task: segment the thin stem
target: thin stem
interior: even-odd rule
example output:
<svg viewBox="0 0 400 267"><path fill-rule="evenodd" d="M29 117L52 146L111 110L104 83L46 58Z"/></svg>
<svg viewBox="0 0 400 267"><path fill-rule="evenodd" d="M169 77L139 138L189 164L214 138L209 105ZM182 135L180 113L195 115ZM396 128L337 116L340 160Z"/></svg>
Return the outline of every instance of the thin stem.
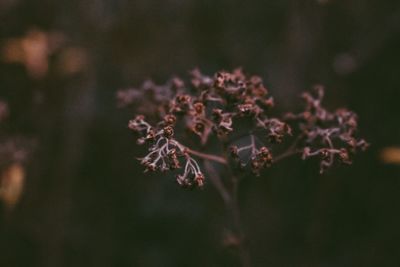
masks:
<svg viewBox="0 0 400 267"><path fill-rule="evenodd" d="M287 158L293 155L298 154L301 152L297 150L288 150L283 153L273 158L273 162L275 163Z"/></svg>
<svg viewBox="0 0 400 267"><path fill-rule="evenodd" d="M230 204L228 208L231 210L232 215L233 219L233 223L238 235L239 242L237 247L239 254L240 260L243 267L251 267L250 259L250 255L246 244L245 243L245 236L242 225L240 213L240 209L238 203L238 190L240 181L238 177L232 174L231 176L232 182L232 201L228 204Z"/></svg>
<svg viewBox="0 0 400 267"><path fill-rule="evenodd" d="M210 161L206 160L204 162L204 166L208 174L209 178L211 182L218 192L223 200L227 211L231 213L233 226L235 231L237 232L237 236L238 242L237 247L241 266L246 267L251 267L249 253L247 247L244 242L245 238L244 233L242 229L242 225L240 215L240 210L238 204L237 194L239 183L239 179L237 176L233 175L230 176L232 180L232 188L231 193L227 188L222 182L220 177L215 170Z"/></svg>
<svg viewBox="0 0 400 267"><path fill-rule="evenodd" d="M231 202L231 197L227 189L223 183L222 182L219 176L210 162L211 161L205 160L204 163L204 168L205 168L209 178L211 182L223 200L226 206Z"/></svg>
<svg viewBox="0 0 400 267"><path fill-rule="evenodd" d="M255 139L254 135L252 133L250 136L251 140L252 150L252 154L254 154L256 150Z"/></svg>
<svg viewBox="0 0 400 267"><path fill-rule="evenodd" d="M203 153L195 150L193 150L187 147L185 147L185 151L190 154L194 155L205 160L208 160L220 163L220 164L227 165L228 163L226 159L220 156L218 156L216 155Z"/></svg>
<svg viewBox="0 0 400 267"><path fill-rule="evenodd" d="M274 158L273 160L275 163L287 158L291 156L302 152L298 150L297 151L296 147L301 139L303 138L303 134L302 134L298 136L286 151L279 155L275 157Z"/></svg>
<svg viewBox="0 0 400 267"><path fill-rule="evenodd" d="M175 140L170 140L169 143L178 147L180 151L186 153L191 154L203 159L204 160L208 160L220 163L220 164L227 165L228 163L228 161L223 157L211 154L208 154L194 150L193 150L188 147L183 145L177 141Z"/></svg>

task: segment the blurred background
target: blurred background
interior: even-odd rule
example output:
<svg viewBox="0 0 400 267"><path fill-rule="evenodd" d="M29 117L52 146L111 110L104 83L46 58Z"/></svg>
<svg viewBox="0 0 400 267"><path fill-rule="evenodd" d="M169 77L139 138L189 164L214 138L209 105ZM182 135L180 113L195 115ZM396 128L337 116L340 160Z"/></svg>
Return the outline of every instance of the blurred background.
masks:
<svg viewBox="0 0 400 267"><path fill-rule="evenodd" d="M171 177L160 175L143 175L136 158L144 153L127 128L127 121L133 117L135 109L120 109L116 107L115 94L118 89L137 86L147 77L161 83L173 75L185 76L196 66L209 75L220 69L230 70L241 65L246 72L261 75L276 101L276 114L300 108L299 94L319 82L327 87L325 105L331 108L345 106L359 114L360 133L372 144L367 153L360 153L352 166L335 168L320 176L316 162L305 163L295 157L271 168L260 177L246 179L239 192L244 228L248 236L253 266L399 266L400 216L400 63L400 2L396 0L372 1L306 0L245 1L179 0L152 1L144 0L0 0L0 99L8 104L7 118L0 123L1 196L0 213L0 266L236 266L235 254L222 246L222 236L226 222L222 200L210 185L203 190L188 191L180 189Z"/></svg>

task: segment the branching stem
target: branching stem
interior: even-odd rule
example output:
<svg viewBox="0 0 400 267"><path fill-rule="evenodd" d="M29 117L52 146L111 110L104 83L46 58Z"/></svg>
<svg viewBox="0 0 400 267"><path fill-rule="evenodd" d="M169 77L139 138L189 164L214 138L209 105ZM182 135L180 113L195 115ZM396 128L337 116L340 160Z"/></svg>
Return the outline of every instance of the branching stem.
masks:
<svg viewBox="0 0 400 267"><path fill-rule="evenodd" d="M190 154L194 155L205 160L213 161L224 165L227 165L228 163L226 159L220 156L218 156L216 155L203 153L195 150L193 150L187 147L185 147L186 152Z"/></svg>
<svg viewBox="0 0 400 267"><path fill-rule="evenodd" d="M236 233L238 255L241 263L241 266L246 267L250 267L250 256L247 247L245 243L245 236L243 231L242 226L240 215L240 211L238 203L237 194L239 184L239 180L237 176L231 175L232 181L232 187L229 191L218 174L215 170L211 162L207 160L204 161L204 166L207 171L210 180L213 185L223 200L227 211L229 212L232 219L233 226Z"/></svg>

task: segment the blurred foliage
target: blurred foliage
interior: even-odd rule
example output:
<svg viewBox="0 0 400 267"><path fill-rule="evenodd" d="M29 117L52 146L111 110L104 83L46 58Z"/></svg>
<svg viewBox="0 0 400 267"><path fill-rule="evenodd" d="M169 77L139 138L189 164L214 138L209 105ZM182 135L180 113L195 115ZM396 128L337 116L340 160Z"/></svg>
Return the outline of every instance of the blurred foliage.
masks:
<svg viewBox="0 0 400 267"><path fill-rule="evenodd" d="M398 147L387 147L381 150L381 159L384 163L393 164L400 164L400 148Z"/></svg>
<svg viewBox="0 0 400 267"><path fill-rule="evenodd" d="M353 166L335 169L320 177L314 163L307 164L295 159L272 168L259 178L248 178L239 192L245 228L248 234L254 266L398 266L400 183L400 165L384 164L379 154L383 147L400 146L400 126L398 122L400 91L399 60L400 34L400 5L398 0L344 1L335 0L217 1L77 0L65 1L43 0L0 0L0 98L8 102L10 113L4 130L9 135L35 136L37 148L24 169L14 166L8 177L18 182L24 177L24 190L13 210L7 213L7 202L3 201L0 219L0 266L234 266L228 250L224 249L222 242L224 220L222 203L213 189L206 185L205 190L188 192L176 187L171 177L144 176L134 157L144 154L134 143L126 124L134 112L116 109L115 93L117 89L135 86L148 77L162 82L173 74L183 74L197 66L207 73L239 66L264 78L272 94L281 105L274 111L280 113L288 107L299 107L298 94L316 83L327 85L328 106L347 106L360 116L360 131L372 145L368 152L357 157Z"/></svg>

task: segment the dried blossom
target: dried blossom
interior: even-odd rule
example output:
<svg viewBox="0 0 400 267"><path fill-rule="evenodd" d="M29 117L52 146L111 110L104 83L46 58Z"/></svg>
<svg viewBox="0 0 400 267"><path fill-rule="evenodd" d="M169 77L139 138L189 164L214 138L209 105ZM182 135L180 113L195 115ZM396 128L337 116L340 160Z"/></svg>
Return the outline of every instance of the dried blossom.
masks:
<svg viewBox="0 0 400 267"><path fill-rule="evenodd" d="M150 143L149 153L143 158L141 158L141 164L145 167L145 171L154 171L158 170L162 171L173 170L181 168L181 158L185 160L185 165L183 174L179 174L176 179L179 184L185 187L191 187L192 185L203 186L204 182L204 177L196 160L191 157L188 152L188 149L174 139L174 128L170 125L165 126L160 129L153 127L148 123L145 120L144 116L140 115L130 121L128 127L134 131L142 135L140 144L148 142Z"/></svg>
<svg viewBox="0 0 400 267"><path fill-rule="evenodd" d="M357 126L357 115L346 109L338 109L334 112L330 112L321 105L325 90L320 86L316 87L314 93L304 93L302 97L306 103L304 111L297 114L289 113L281 119L270 116L267 112L275 105L260 76L249 76L243 73L241 69L237 69L232 72L221 71L212 76L204 75L197 69L192 71L189 86L179 78L173 78L164 85L156 85L150 81L145 82L140 89L130 89L118 92L117 97L121 105L136 103L140 113L151 115L149 117L158 119L158 123L149 124L142 114L130 121L128 127L141 135L138 140L138 144L149 144L149 153L140 161L147 171L184 169L176 177L176 181L183 187L203 186L205 178L198 162L194 157L198 157L204 160L213 160L226 165L229 161L224 155L229 155L233 162L241 168L249 168L257 175L272 163L292 154L302 153L302 158L319 157L321 173L327 168L333 165L335 159L346 164L350 164L354 153L359 150L363 150L369 145L364 140L356 138ZM186 129L199 137L197 148L214 154L209 154L190 149L176 139L184 138L182 129ZM294 135L295 142L289 147L289 151L279 154L277 146ZM223 147L229 147L229 152L208 145L212 135L221 141Z"/></svg>
<svg viewBox="0 0 400 267"><path fill-rule="evenodd" d="M341 163L350 164L353 154L360 150L364 151L369 145L364 139L360 139L356 137L357 127L357 115L353 112L343 108L338 109L334 112L330 112L321 105L324 95L324 90L322 86L316 86L314 89L314 94L308 93L303 93L302 97L306 103L304 112L296 114L290 113L286 114L285 119L292 122L297 122L297 126L300 132L299 135L301 143L307 145L303 150L303 160L315 156L319 156L320 160L320 173L324 172L327 168L332 166L336 157Z"/></svg>
<svg viewBox="0 0 400 267"><path fill-rule="evenodd" d="M247 145L241 146L239 147L235 145L230 146L229 151L232 158L236 163L239 168L243 168L249 164L252 172L256 175L260 175L261 170L270 166L273 162L273 157L271 151L266 146L262 145L261 147L257 146L256 138L260 144L261 143L255 135L251 134L249 137L251 142Z"/></svg>

